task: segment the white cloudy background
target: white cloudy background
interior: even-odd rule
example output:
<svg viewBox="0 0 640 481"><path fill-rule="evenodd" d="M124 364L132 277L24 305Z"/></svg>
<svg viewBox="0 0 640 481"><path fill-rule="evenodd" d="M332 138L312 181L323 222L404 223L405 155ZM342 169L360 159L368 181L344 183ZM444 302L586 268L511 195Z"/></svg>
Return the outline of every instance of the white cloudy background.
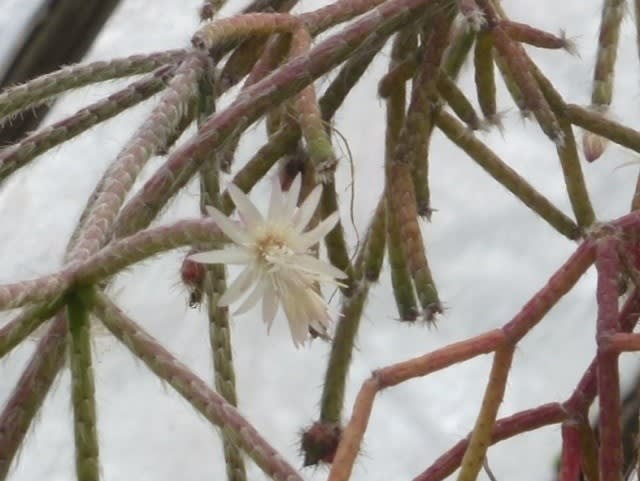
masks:
<svg viewBox="0 0 640 481"><path fill-rule="evenodd" d="M433 223L424 226L432 267L441 296L448 308L435 329L398 324L386 268L380 284L371 293L349 377L346 414L359 387L372 369L420 354L506 323L576 247L561 237L443 138L435 135L432 152ZM224 468L217 432L168 387L164 387L114 339L104 336L94 343L102 471L105 480L183 480L222 479ZM28 278L55 270L60 264L67 239L92 187L150 107L149 102L100 126L76 140L54 150L11 178L0 190L0 283ZM411 479L469 431L474 421L492 358L488 356L384 392L378 397L354 480ZM317 418L322 379L329 346L318 342L306 349L295 350L282 317L278 319L269 338L256 312L232 320L240 410L296 467L302 464L297 452L299 430ZM591 271L518 348L500 416L567 397L594 353L595 277ZM201 377L212 378L204 313L189 309L178 276L181 254L171 253L132 269L117 280L114 291L120 305ZM563 29L576 40L581 56L573 58L562 52L530 51L569 101L587 103L602 1L503 1L510 16L555 33ZM87 57L88 61L185 46L196 27L198 0L124 0ZM336 126L348 138L355 163L355 227L362 235L382 187L383 104L376 96L376 80L386 67L387 57L381 56L338 114ZM73 441L68 371L57 380L9 477L10 481L73 480ZM499 154L566 212L570 212L555 151L535 125L522 122L513 107L507 116L505 137L496 132L482 136ZM553 459L560 447L557 425L495 446L488 454L498 480L551 479ZM602 159L584 169L599 219L607 219L627 213L638 167L615 168L635 157L628 151L612 145ZM639 74L632 17L627 17L623 27L613 110L617 118L638 126ZM30 13L28 0L0 1L0 49L5 56ZM4 403L36 343L28 341L0 362L0 406ZM122 86L119 82L77 91L57 104L47 121L58 119ZM166 212L161 222L197 215L197 188L192 185ZM240 163L263 141L262 128L257 126L240 150ZM340 170L343 215L348 216L349 171L345 161ZM624 356L627 386L635 373L633 356ZM325 469L302 471L306 479L325 479ZM466 68L461 81L472 97L471 68ZM311 10L323 2L303 0L300 9ZM147 177L162 159L153 159L142 176ZM264 479L250 462L250 480ZM244 2L231 1L226 13L240 8ZM501 108L513 106L502 90ZM264 197L267 187L259 187L254 195Z"/></svg>

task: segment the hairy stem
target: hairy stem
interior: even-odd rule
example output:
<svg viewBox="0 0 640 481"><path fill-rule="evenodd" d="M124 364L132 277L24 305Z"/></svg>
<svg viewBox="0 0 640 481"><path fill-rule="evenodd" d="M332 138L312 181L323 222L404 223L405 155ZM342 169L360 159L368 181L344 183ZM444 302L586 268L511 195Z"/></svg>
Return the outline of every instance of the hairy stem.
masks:
<svg viewBox="0 0 640 481"><path fill-rule="evenodd" d="M69 349L72 387L71 391L74 419L76 470L78 481L99 481L99 454L96 413L95 389L91 355L90 322L89 310L91 305L93 295L92 288L76 290L68 297Z"/></svg>
<svg viewBox="0 0 640 481"><path fill-rule="evenodd" d="M66 358L66 345L67 325L65 316L58 316L43 338L39 342L35 353L32 357L2 411L0 415L0 480L4 481L8 474L12 463L33 421L57 375L62 368Z"/></svg>

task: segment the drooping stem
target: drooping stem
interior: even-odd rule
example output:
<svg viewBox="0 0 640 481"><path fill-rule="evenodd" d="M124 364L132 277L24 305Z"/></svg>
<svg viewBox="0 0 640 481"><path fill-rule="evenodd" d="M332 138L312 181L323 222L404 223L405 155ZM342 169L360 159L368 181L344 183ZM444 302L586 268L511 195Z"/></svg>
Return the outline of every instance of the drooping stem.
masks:
<svg viewBox="0 0 640 481"><path fill-rule="evenodd" d="M496 96L496 89L493 54L493 46L492 37L489 32L484 31L477 34L476 42L474 52L475 82L478 100L483 114L491 123L495 123L498 119L497 115Z"/></svg>
<svg viewBox="0 0 640 481"><path fill-rule="evenodd" d="M570 239L577 239L580 235L580 230L576 223L555 206L483 143L469 131L449 113L441 110L436 119L437 125L449 139L461 148L474 161L497 181L510 191L528 207L549 223L556 230Z"/></svg>
<svg viewBox="0 0 640 481"><path fill-rule="evenodd" d="M92 288L78 289L68 297L69 353L72 387L71 392L74 420L76 472L79 481L98 481L100 477L99 454L96 413L95 389L91 353L90 326L90 310L93 294Z"/></svg>
<svg viewBox="0 0 640 481"><path fill-rule="evenodd" d="M507 82L513 81L520 95L520 99L528 111L532 112L544 133L558 146L562 146L564 138L556 117L543 95L529 68L526 54L522 45L510 38L501 19L503 15L500 5L489 0L480 0L479 3L483 9L490 27L493 44L496 50L496 57Z"/></svg>
<svg viewBox="0 0 640 481"><path fill-rule="evenodd" d="M532 72L550 106L556 115L564 136L564 142L556 147L564 177L567 191L573 211L579 226L584 230L595 222L595 213L589 196L580 161L572 126L565 113L566 109L566 103L549 79L544 75L531 59L527 59Z"/></svg>
<svg viewBox="0 0 640 481"><path fill-rule="evenodd" d="M404 249L400 230L396 218L392 213L387 199L386 216L386 224L387 246L393 293L401 320L413 321L417 319L420 313L417 303L414 284L407 262L407 255ZM386 100L385 164L389 166L392 161L405 119L407 82L398 79L389 90ZM402 31L396 37L393 44L391 55L390 73L400 64L402 58L416 33ZM379 86L382 87L382 80Z"/></svg>
<svg viewBox="0 0 640 481"><path fill-rule="evenodd" d="M355 272L359 275L354 280L354 288L351 293L343 298L340 315L333 341L325 375L321 403L320 421L331 423L340 424L342 415L348 373L364 307L369 291L369 283L362 268L356 267ZM373 251L366 249L373 235L379 232L375 227L380 221L380 217L384 215L384 210L379 204L371 221L363 246L355 262L355 266L364 266L367 262L367 255L371 255Z"/></svg>
<svg viewBox="0 0 640 481"><path fill-rule="evenodd" d="M594 69L592 95L592 105L605 108L609 106L612 100L614 81L614 70L616 61L620 28L626 8L626 0L605 0L602 7L602 11L600 29L598 41L596 64Z"/></svg>
<svg viewBox="0 0 640 481"><path fill-rule="evenodd" d="M207 273L204 284L204 292L207 298L207 310L209 325L209 334L214 372L214 383L217 391L233 406L237 406L237 399L235 379L235 372L232 353L228 308L218 306L218 299L226 290L226 276L225 267L221 265L210 265L206 267ZM209 159L203 163L200 174L200 183L201 197L200 206L202 215L207 216L206 206L210 205L221 209L220 194L219 166L215 161L215 156L211 155ZM221 430L227 477L227 481L246 481L246 472L243 458L239 448L225 430ZM199 123L215 111L213 80L208 76L204 76L199 88Z"/></svg>

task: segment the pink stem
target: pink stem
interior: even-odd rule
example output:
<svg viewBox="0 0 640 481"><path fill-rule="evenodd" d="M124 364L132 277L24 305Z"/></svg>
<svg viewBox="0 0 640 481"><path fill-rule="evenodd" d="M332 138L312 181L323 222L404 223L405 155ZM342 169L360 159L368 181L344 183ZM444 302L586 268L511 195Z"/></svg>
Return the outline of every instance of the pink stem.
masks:
<svg viewBox="0 0 640 481"><path fill-rule="evenodd" d="M589 241L584 241L574 253L554 275L550 278L548 282L522 309L515 317L502 328L510 342L515 344L523 338L575 284L593 262L595 253L594 244Z"/></svg>
<svg viewBox="0 0 640 481"><path fill-rule="evenodd" d="M597 383L600 409L599 426L600 447L599 452L600 481L620 481L622 477L622 446L621 405L620 386L618 364L618 352L606 348L601 341L619 330L618 315L618 294L617 277L621 268L617 250L618 240L615 236L609 235L597 240L597 254L596 265L598 272L597 297L598 307L597 336L598 347L597 354Z"/></svg>
<svg viewBox="0 0 640 481"><path fill-rule="evenodd" d="M565 422L562 426L562 453L560 473L560 481L579 481L581 470L581 456L580 435L579 430L576 425L570 422Z"/></svg>

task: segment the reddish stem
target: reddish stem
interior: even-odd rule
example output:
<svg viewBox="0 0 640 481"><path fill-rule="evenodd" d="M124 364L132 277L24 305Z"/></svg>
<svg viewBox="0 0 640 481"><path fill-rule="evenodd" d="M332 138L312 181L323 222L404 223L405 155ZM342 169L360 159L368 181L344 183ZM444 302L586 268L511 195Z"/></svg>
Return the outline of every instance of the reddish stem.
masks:
<svg viewBox="0 0 640 481"><path fill-rule="evenodd" d="M482 354L486 354L494 351L505 344L504 334L498 328L475 337L459 342L451 344L445 347L418 357L379 369L375 373L381 389L390 387L401 383L413 378L420 377L470 359Z"/></svg>
<svg viewBox="0 0 640 481"><path fill-rule="evenodd" d="M514 436L546 426L559 423L567 419L567 414L560 403L548 403L533 409L526 410L498 420L494 425L491 444L494 444ZM460 441L448 451L441 456L425 471L416 477L413 481L440 481L450 475L459 467L469 442L468 438Z"/></svg>
<svg viewBox="0 0 640 481"><path fill-rule="evenodd" d="M594 359L587 369L570 397L563 403L554 403L546 404L536 408L524 411L497 421L494 427L492 439L492 444L496 443L517 435L549 425L564 421L569 418L580 418L584 416L596 395L596 360ZM459 466L468 444L468 438L460 441L440 457L426 470L415 478L414 481L439 481L453 473ZM619 314L621 329L628 332L634 328L640 313L640 295L633 293L628 299Z"/></svg>
<svg viewBox="0 0 640 481"><path fill-rule="evenodd" d="M586 370L569 399L563 403L566 410L573 415L587 412L597 393L597 388L596 384L597 376L596 370L597 363L595 358ZM628 332L632 331L636 324L640 313L640 296L637 292L633 292L628 298L620 312L619 317L621 331Z"/></svg>
<svg viewBox="0 0 640 481"><path fill-rule="evenodd" d="M580 434L578 427L574 423L566 422L562 426L562 453L560 473L560 481L577 481L580 479L581 467L581 457Z"/></svg>
<svg viewBox="0 0 640 481"><path fill-rule="evenodd" d="M617 251L618 239L612 234L597 240L597 254L596 265L598 272L597 297L598 307L597 336L598 347L597 356L597 383L600 409L599 426L600 447L599 451L600 481L621 481L623 461L622 449L621 402L618 363L618 353L607 348L601 341L619 330L618 315L618 291L617 278L621 268Z"/></svg>
<svg viewBox="0 0 640 481"><path fill-rule="evenodd" d="M625 230L636 231L640 230L640 211L634 211L613 221L609 223L611 225Z"/></svg>
<svg viewBox="0 0 640 481"><path fill-rule="evenodd" d="M595 251L593 243L585 240L574 253L549 280L547 284L529 301L515 317L502 328L510 342L516 344L524 337L575 284L594 261Z"/></svg>
<svg viewBox="0 0 640 481"><path fill-rule="evenodd" d="M599 346L601 350L614 353L619 353L623 352L636 351L640 350L640 334L632 333L614 333L616 334L606 335L599 339Z"/></svg>

